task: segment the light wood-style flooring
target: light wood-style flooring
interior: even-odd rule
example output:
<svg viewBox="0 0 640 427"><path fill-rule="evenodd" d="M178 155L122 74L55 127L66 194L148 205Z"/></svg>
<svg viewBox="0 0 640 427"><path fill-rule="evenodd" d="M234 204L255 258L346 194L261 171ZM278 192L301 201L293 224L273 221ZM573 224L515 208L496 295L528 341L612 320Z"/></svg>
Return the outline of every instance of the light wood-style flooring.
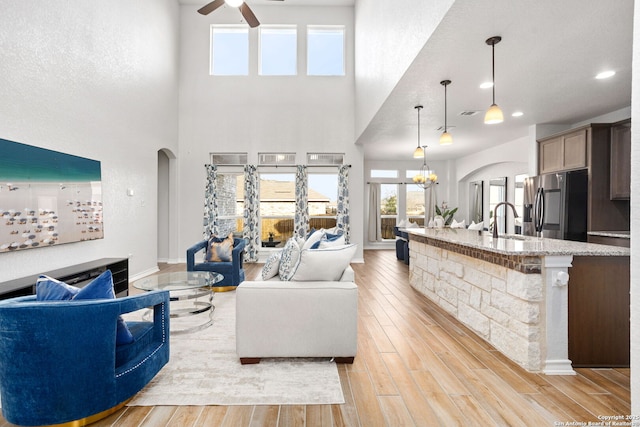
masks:
<svg viewBox="0 0 640 427"><path fill-rule="evenodd" d="M577 376L549 376L529 373L514 364L408 285L408 266L396 260L393 250L365 251L365 264L353 264L359 289L359 313L358 352L353 365L338 365L346 403L341 405L275 406L169 406L124 408L93 426L281 426L484 426L553 426L557 423L598 421L598 416L626 415L630 413L630 369L578 369ZM254 278L261 268L260 264L245 264L248 278ZM163 265L161 269L185 269L184 265ZM11 425L1 421L0 426Z"/></svg>

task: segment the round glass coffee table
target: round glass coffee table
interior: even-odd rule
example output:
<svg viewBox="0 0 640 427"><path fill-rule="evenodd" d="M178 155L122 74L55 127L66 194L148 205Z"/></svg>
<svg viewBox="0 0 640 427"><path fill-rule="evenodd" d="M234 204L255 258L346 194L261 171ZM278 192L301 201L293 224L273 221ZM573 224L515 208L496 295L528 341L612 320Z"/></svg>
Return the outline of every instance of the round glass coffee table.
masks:
<svg viewBox="0 0 640 427"><path fill-rule="evenodd" d="M146 277L132 282L134 288L146 291L163 290L169 291L170 297L170 318L177 318L196 315L207 312L204 322L185 322L186 326L180 328L172 322L171 326L171 333L176 334L192 332L204 329L213 324L213 312L215 308L213 301L215 284L223 280L223 276L218 273L198 271L182 271L178 272L163 273ZM144 316L152 316L150 312Z"/></svg>

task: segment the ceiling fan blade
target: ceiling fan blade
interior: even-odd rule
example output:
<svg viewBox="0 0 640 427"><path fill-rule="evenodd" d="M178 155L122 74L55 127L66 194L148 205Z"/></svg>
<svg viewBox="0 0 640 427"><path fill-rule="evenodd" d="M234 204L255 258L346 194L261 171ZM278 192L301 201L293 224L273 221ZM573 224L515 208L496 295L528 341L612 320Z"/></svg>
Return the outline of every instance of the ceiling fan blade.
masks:
<svg viewBox="0 0 640 427"><path fill-rule="evenodd" d="M260 24L256 17L252 11L246 3L243 3L239 8L240 11L249 26L252 28L259 26Z"/></svg>
<svg viewBox="0 0 640 427"><path fill-rule="evenodd" d="M215 10L225 4L225 0L214 0L213 2L209 3L198 10L198 14L199 13L203 15L207 15Z"/></svg>

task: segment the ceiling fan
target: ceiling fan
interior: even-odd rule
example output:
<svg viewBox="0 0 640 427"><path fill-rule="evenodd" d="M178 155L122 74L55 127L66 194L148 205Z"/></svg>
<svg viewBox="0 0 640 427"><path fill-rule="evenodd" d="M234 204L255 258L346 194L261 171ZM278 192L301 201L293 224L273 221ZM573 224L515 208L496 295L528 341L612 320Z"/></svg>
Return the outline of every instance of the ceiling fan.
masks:
<svg viewBox="0 0 640 427"><path fill-rule="evenodd" d="M203 15L207 15L220 7L226 3L227 4L232 7L238 7L239 10L249 26L252 28L259 26L260 24L255 15L246 3L242 0L214 0L206 5L199 9L198 12ZM283 0L270 0L273 1L285 1Z"/></svg>

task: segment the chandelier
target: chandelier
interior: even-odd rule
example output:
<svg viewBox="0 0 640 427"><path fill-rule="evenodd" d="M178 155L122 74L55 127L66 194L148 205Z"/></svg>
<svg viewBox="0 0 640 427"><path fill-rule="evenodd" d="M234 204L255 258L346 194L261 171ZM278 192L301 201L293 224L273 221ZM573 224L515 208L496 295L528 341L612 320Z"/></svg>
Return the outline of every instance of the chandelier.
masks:
<svg viewBox="0 0 640 427"><path fill-rule="evenodd" d="M438 178L434 171L430 169L426 162L426 150L427 146L422 146L423 151L425 154L423 158L423 164L420 169L419 173L413 177L413 183L417 185L423 189L428 189L437 182Z"/></svg>

